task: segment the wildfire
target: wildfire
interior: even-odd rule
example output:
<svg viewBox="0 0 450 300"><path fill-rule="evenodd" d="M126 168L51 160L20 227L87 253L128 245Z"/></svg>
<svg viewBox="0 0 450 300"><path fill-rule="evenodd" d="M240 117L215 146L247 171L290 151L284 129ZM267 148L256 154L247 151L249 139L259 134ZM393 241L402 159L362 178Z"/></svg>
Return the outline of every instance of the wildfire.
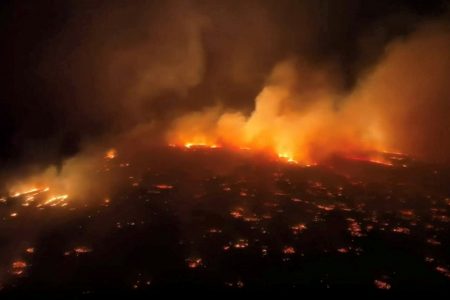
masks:
<svg viewBox="0 0 450 300"><path fill-rule="evenodd" d="M46 186L47 187L39 188L41 187L23 188L19 189L13 188L10 194L10 198L15 199L22 200L22 206L27 207L31 205L32 203L36 203L36 207L41 208L39 207L49 206L53 207L58 206L64 207L64 206L68 205L67 200L69 196L68 194L56 194L50 195L50 187ZM17 213L12 213L11 217L17 216Z"/></svg>
<svg viewBox="0 0 450 300"><path fill-rule="evenodd" d="M398 233L409 235L410 233L410 229L406 227L396 227L392 229L393 232Z"/></svg>
<svg viewBox="0 0 450 300"><path fill-rule="evenodd" d="M339 248L336 250L340 253L344 254L349 252L349 249L345 247L341 247L343 248Z"/></svg>
<svg viewBox="0 0 450 300"><path fill-rule="evenodd" d="M36 195L49 191L49 187L42 188L38 188L34 187L29 189L24 189L20 191L16 191L12 193L10 193L10 197L15 198L17 198L23 196L28 196L27 199L31 199Z"/></svg>
<svg viewBox="0 0 450 300"><path fill-rule="evenodd" d="M443 266L438 266L434 269L440 273L449 278L450 278L450 270L447 268Z"/></svg>
<svg viewBox="0 0 450 300"><path fill-rule="evenodd" d="M88 247L84 246L82 246L74 248L74 252L78 255L81 254L85 254L93 251L92 250L92 249Z"/></svg>
<svg viewBox="0 0 450 300"><path fill-rule="evenodd" d="M192 257L194 258L190 258L186 259L187 266L192 269L195 269L203 265L202 259L200 258Z"/></svg>
<svg viewBox="0 0 450 300"><path fill-rule="evenodd" d="M106 151L105 156L106 159L113 159L117 157L117 150L115 149L108 149L110 150Z"/></svg>
<svg viewBox="0 0 450 300"><path fill-rule="evenodd" d="M12 264L12 273L15 275L20 275L24 272L28 265L25 261L19 260L18 261L14 261Z"/></svg>
<svg viewBox="0 0 450 300"><path fill-rule="evenodd" d="M248 241L245 239L240 239L235 242L237 243L234 243L233 247L237 249L243 249L248 247L249 245Z"/></svg>
<svg viewBox="0 0 450 300"><path fill-rule="evenodd" d="M376 288L380 289L389 290L391 287L391 285L385 281L383 280L374 280L374 284Z"/></svg>
<svg viewBox="0 0 450 300"><path fill-rule="evenodd" d="M286 153L280 153L279 152L278 157L281 159L285 160L290 163L295 163L295 164L299 163L293 158L293 156Z"/></svg>
<svg viewBox="0 0 450 300"><path fill-rule="evenodd" d="M370 157L346 157L349 159L356 161L361 161L379 165L384 166L388 166L390 167L394 165L386 159L379 157L372 157L368 156Z"/></svg>
<svg viewBox="0 0 450 300"><path fill-rule="evenodd" d="M305 224L301 223L296 225L295 225L291 227L292 230L294 234L298 234L307 229L307 226Z"/></svg>
<svg viewBox="0 0 450 300"><path fill-rule="evenodd" d="M220 146L215 144L201 143L187 142L189 143L184 143L184 147L189 149L194 148L208 148L212 149L219 148Z"/></svg>
<svg viewBox="0 0 450 300"><path fill-rule="evenodd" d="M235 218L238 219L243 217L243 209L241 208L239 208L230 212L230 215Z"/></svg>
<svg viewBox="0 0 450 300"><path fill-rule="evenodd" d="M226 148L229 150L240 151L244 151L265 152L274 156L280 160L292 164L297 164L302 165L306 167L316 166L318 162L314 160L307 158L301 156L303 155L296 155L289 152L279 152L275 150L270 150L270 147L265 147L263 150L258 147L253 148L249 146L245 145L235 145L231 143L228 143L224 145L220 145L216 143L196 142L184 142L180 143L169 143L168 146L173 148L180 147L190 150L201 149L209 149ZM381 156L377 154L370 154L370 153L364 156L360 156L342 155L347 159L375 164L378 165L391 167L395 165L389 161L390 160ZM389 153L384 151L380 151L380 153ZM300 160L296 157L298 156Z"/></svg>
<svg viewBox="0 0 450 300"><path fill-rule="evenodd" d="M350 232L351 236L358 237L362 237L363 235L361 227L359 223L355 220L351 218L348 218L347 220L349 223L349 225L347 229Z"/></svg>
<svg viewBox="0 0 450 300"><path fill-rule="evenodd" d="M41 204L38 204L37 207L45 206L47 205L51 206L55 206L59 205L64 206L68 204L65 201L68 197L67 193L62 195L60 195L54 196L49 198Z"/></svg>
<svg viewBox="0 0 450 300"><path fill-rule="evenodd" d="M289 255L295 254L296 252L294 247L290 246L285 246L283 249L283 253Z"/></svg>
<svg viewBox="0 0 450 300"><path fill-rule="evenodd" d="M332 90L310 89L312 85L322 87L321 72L316 70L309 70L308 75L300 74L296 62L286 61L275 66L267 82L255 99L255 108L250 114L237 111L229 111L220 106L215 106L184 115L174 120L167 134L168 144L183 146L188 149L197 147L208 148L225 147L238 150L262 151L289 163L308 165L319 163L336 154L345 157L363 160L376 164L391 166L391 162L382 155L364 155L368 153L388 153L389 148L387 135L377 117L370 114L372 110L370 105L358 99L351 99L336 109L336 96ZM305 84L308 80L312 80L311 85ZM303 66L306 71L309 66Z"/></svg>
<svg viewBox="0 0 450 300"><path fill-rule="evenodd" d="M156 188L160 190L170 190L174 188L172 185L166 184L159 184L155 185Z"/></svg>

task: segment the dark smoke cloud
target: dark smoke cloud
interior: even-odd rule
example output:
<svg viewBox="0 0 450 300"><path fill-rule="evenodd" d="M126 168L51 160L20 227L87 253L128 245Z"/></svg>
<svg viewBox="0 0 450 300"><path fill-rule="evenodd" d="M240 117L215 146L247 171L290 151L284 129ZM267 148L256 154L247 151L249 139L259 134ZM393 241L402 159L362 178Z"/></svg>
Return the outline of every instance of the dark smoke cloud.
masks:
<svg viewBox="0 0 450 300"><path fill-rule="evenodd" d="M371 74L362 80L360 85L355 91L353 98L371 107L373 111L367 112L375 118L385 136L387 143L397 149L417 156L422 159L436 162L449 161L450 145L448 141L450 136L450 89L449 85L450 71L450 23L442 21L421 23L415 32L405 38L397 39L390 43L386 49L384 56Z"/></svg>
<svg viewBox="0 0 450 300"><path fill-rule="evenodd" d="M92 1L2 1L1 17L3 41L0 54L4 78L0 92L1 105L0 160L5 170L22 165L36 164L40 165L57 164L81 150L86 144L97 143L143 124L161 132L172 119L184 113L220 103L227 107L249 113L254 107L254 99L266 82L275 64L289 57L299 57L314 65L326 65L333 70L335 93L350 94L361 79L375 70L375 79L382 72L376 67L383 58L386 45L399 38L409 37L423 21L447 18L448 1L370 1L354 0L330 1L322 0L286 1ZM403 133L411 138L403 139L400 147L408 148L413 144L420 144L418 152L426 156L436 154L428 149L434 146L428 127L442 140L448 136L448 122L441 116L435 123L434 112L440 110L439 116L448 114L448 88L444 78L448 73L438 71L432 81L443 85L427 87L419 102L427 113L416 119L419 123L432 123L431 127L425 126ZM412 41L413 59L427 58L428 46L416 46ZM421 110L418 106L399 116L400 128ZM432 55L441 55L443 64L448 60L444 51ZM395 107L403 107L405 103L393 99ZM431 36L443 30L428 29ZM439 44L445 49L447 36ZM415 85L414 73L409 74ZM406 88L409 84L405 82L399 85ZM394 127L395 121L385 121Z"/></svg>

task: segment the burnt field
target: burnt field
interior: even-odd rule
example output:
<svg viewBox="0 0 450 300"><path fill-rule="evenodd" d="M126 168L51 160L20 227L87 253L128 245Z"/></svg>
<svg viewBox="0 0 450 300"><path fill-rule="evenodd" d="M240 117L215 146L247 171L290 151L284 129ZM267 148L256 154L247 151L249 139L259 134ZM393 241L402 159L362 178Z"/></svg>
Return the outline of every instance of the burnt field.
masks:
<svg viewBox="0 0 450 300"><path fill-rule="evenodd" d="M232 151L199 147L187 148L168 147L150 151L144 155L131 155L135 160L120 156L105 160L102 168L97 171L98 180L111 177L114 183L104 196L93 195L78 199L65 195L47 198L48 190L40 189L18 195L4 195L0 203L0 294L41 292L50 293L70 292L79 295L116 291L131 293L145 293L165 287L191 288L244 289L259 288L336 289L359 288L387 292L421 290L448 290L450 279L450 201L449 168L423 164L400 155L386 155L391 164L336 158L324 164L305 166L245 151Z"/></svg>

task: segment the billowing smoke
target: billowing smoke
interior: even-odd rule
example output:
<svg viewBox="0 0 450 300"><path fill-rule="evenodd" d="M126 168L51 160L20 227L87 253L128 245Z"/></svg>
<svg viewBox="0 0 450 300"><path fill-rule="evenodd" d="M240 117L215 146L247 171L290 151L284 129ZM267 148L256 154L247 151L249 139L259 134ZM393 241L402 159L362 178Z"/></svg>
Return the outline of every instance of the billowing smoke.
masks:
<svg viewBox="0 0 450 300"><path fill-rule="evenodd" d="M428 22L418 27L417 31L406 37L395 40L387 46L384 56L369 75L362 80L351 96L353 102L360 102L362 115L371 117L383 135L386 145L412 155L416 155L425 160L438 161L449 161L450 143L447 142L450 135L450 121L448 117L450 110L450 89L448 84L450 76L450 24L446 22Z"/></svg>
<svg viewBox="0 0 450 300"><path fill-rule="evenodd" d="M342 77L331 64L311 66L297 61L288 60L276 65L263 88L256 98L254 111L248 115L237 112L224 112L224 107L216 107L186 115L175 121L174 127L168 136L169 141L181 144L224 144L261 149L268 149L281 156L304 162L316 162L331 154L358 155L365 152L400 151L427 160L438 161L449 160L450 144L443 142L449 137L450 123L447 117L450 110L450 90L447 84L450 73L450 45L449 24L444 22L424 22L410 35L394 40L388 44L384 53L376 66L366 74L362 75L354 89L344 94L338 88Z"/></svg>
<svg viewBox="0 0 450 300"><path fill-rule="evenodd" d="M2 115L0 159L3 165L2 178L9 178L12 171L36 172L54 164L56 174L65 172L66 159L94 148L105 149L127 140L127 136L150 143L221 143L272 151L277 154L307 162L321 160L335 153L350 154L369 151L394 150L416 155L426 160L449 160L449 123L446 117L449 111L449 41L446 0L425 4L408 1L312 1L194 1L134 1L126 4L122 1L51 1L38 4L34 1L6 1L2 8L5 38L11 41L0 50L6 77L2 90Z"/></svg>
<svg viewBox="0 0 450 300"><path fill-rule="evenodd" d="M255 99L255 110L247 116L239 112L221 112L226 108L214 107L205 111L186 115L175 121L174 128L168 133L168 140L176 144L217 144L271 151L280 156L304 163L313 163L321 160L334 153L348 154L375 150L382 151L382 140L369 118L361 119L360 115L361 111L353 109L340 94L336 86L336 75L327 65L323 69L317 66L313 67L293 60L287 60L276 65L267 83Z"/></svg>

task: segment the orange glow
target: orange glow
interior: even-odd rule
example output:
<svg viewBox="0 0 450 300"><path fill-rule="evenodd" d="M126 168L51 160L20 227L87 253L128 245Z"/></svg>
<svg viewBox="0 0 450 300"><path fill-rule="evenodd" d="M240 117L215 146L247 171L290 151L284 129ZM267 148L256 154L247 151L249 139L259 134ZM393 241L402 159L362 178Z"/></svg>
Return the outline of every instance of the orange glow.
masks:
<svg viewBox="0 0 450 300"><path fill-rule="evenodd" d="M292 230L294 234L298 234L307 229L307 226L306 225L301 223L302 224L295 225L291 227Z"/></svg>
<svg viewBox="0 0 450 300"><path fill-rule="evenodd" d="M292 155L285 153L280 153L279 152L278 157L281 159L285 160L290 163L298 163L293 157Z"/></svg>
<svg viewBox="0 0 450 300"><path fill-rule="evenodd" d="M233 248L240 249L247 248L249 245L248 241L245 239L239 239L233 246L235 247Z"/></svg>
<svg viewBox="0 0 450 300"><path fill-rule="evenodd" d="M41 188L34 187L30 188L18 188L20 189L13 192L10 192L10 196L14 198L20 197L26 195L30 197L35 196L35 195L49 191L49 187L47 187Z"/></svg>
<svg viewBox="0 0 450 300"><path fill-rule="evenodd" d="M23 261L15 261L14 263L13 261L12 267L16 269L17 268L25 268L27 265L27 263Z"/></svg>
<svg viewBox="0 0 450 300"><path fill-rule="evenodd" d="M54 206L66 206L67 202L68 194L54 194L53 187L51 189L48 185L37 184L21 183L12 186L9 191L10 197L22 202L21 205L25 207L30 206L34 204L35 207ZM45 175L42 175L42 178L36 179L27 179L23 182L31 182L35 181L38 182L47 181L45 178L44 180ZM47 180L52 182L53 180ZM17 214L13 215L16 216Z"/></svg>
<svg viewBox="0 0 450 300"><path fill-rule="evenodd" d="M285 246L283 249L283 253L289 255L295 254L296 252L294 247L290 246Z"/></svg>
<svg viewBox="0 0 450 300"><path fill-rule="evenodd" d="M187 264L189 268L194 269L198 268L198 267L202 266L202 259L200 258L190 258L186 259Z"/></svg>
<svg viewBox="0 0 450 300"><path fill-rule="evenodd" d="M93 250L89 248L84 246L82 246L74 248L74 252L77 254L83 254L88 253L92 251Z"/></svg>
<svg viewBox="0 0 450 300"><path fill-rule="evenodd" d="M20 275L24 272L26 267L28 266L26 262L21 260L17 260L19 261L14 261L12 264L12 273L15 275Z"/></svg>
<svg viewBox="0 0 450 300"><path fill-rule="evenodd" d="M397 156L397 160L401 162L401 153L394 152L397 148L390 138L373 103L367 102L363 96L356 92L343 98L331 83L327 81L328 70L315 69L315 67L288 60L276 65L266 83L255 98L254 109L251 113L229 110L220 105L208 107L202 110L183 115L173 121L166 135L168 143L172 146L182 146L188 149L199 147L209 148L224 147L231 149L263 152L290 163L309 165L320 163L336 154L343 157L366 161L385 166L391 166L392 154Z"/></svg>
<svg viewBox="0 0 450 300"><path fill-rule="evenodd" d="M36 206L39 207L49 205L49 206L53 206L62 205L68 197L67 193L62 195L59 195L48 198L47 200Z"/></svg>
<svg viewBox="0 0 450 300"><path fill-rule="evenodd" d="M75 157L66 160L61 169L51 166L40 172L34 172L23 178L18 178L11 181L7 182L9 198L20 205L24 207L37 207L42 208L47 207L64 207L68 205L69 194L71 199L79 199L81 195L85 196L91 193L94 189L93 179L95 175L95 181L105 181L104 176L96 176L104 163L101 153L96 150L91 153L81 154Z"/></svg>
<svg viewBox="0 0 450 300"><path fill-rule="evenodd" d="M357 161L362 161L369 162L375 164L386 166L393 166L393 164L386 159L381 158L383 157L372 158L369 156L367 157L346 157L349 159Z"/></svg>
<svg viewBox="0 0 450 300"><path fill-rule="evenodd" d="M216 144L201 143L189 142L188 143L184 143L184 147L189 149L194 148L212 148L210 149L220 148L220 146Z"/></svg>
<svg viewBox="0 0 450 300"><path fill-rule="evenodd" d="M105 158L108 159L113 159L117 157L117 151L115 149L112 149L108 150L105 154Z"/></svg>
<svg viewBox="0 0 450 300"><path fill-rule="evenodd" d="M212 142L208 143L204 142L182 142L178 143L170 143L168 147L183 147L187 149L209 149L226 148L230 150L246 151L265 152L273 155L282 161L293 164L300 164L306 167L316 166L321 159L316 160L312 158L314 155L309 158L305 157L304 154L294 152L296 151L286 152L288 151L280 152L275 149L271 149L271 146L262 148L258 147L251 147L247 145L236 145L235 143L231 142L224 143L224 145L220 145L217 143ZM379 155L376 149L376 147L372 149L364 146L359 149L355 145L354 149L350 149L347 151L336 150L336 153L348 159L358 161L362 161L384 166L393 166L393 164L386 158ZM357 152L364 152L365 156L351 156L352 151ZM392 154L396 154L380 150L379 153Z"/></svg>
<svg viewBox="0 0 450 300"><path fill-rule="evenodd" d="M243 217L243 209L241 208L239 208L230 212L230 215L235 218L238 219Z"/></svg>
<svg viewBox="0 0 450 300"><path fill-rule="evenodd" d="M389 290L391 287L392 286L388 283L382 280L374 280L374 284L378 289L382 289Z"/></svg>
<svg viewBox="0 0 450 300"><path fill-rule="evenodd" d="M398 233L406 234L406 235L410 234L410 229L405 227L396 227L392 229L393 232Z"/></svg>
<svg viewBox="0 0 450 300"><path fill-rule="evenodd" d="M172 185L164 184L159 184L154 186L157 187L155 188L162 190L169 190L173 189L173 186Z"/></svg>

